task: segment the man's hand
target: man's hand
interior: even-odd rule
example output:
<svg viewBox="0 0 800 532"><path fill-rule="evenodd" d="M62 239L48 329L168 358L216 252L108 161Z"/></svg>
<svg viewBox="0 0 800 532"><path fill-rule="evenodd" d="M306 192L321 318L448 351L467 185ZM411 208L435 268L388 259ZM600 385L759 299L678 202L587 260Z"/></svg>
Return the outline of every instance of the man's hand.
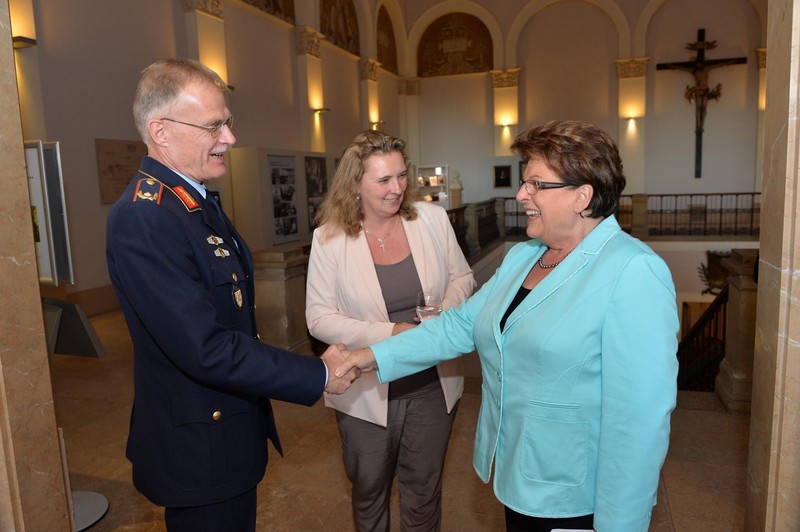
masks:
<svg viewBox="0 0 800 532"><path fill-rule="evenodd" d="M345 375L350 371L357 370L360 372L371 372L378 369L373 352L369 347L350 351L344 350L341 352L346 358L336 370L336 376Z"/></svg>
<svg viewBox="0 0 800 532"><path fill-rule="evenodd" d="M336 344L330 346L321 357L328 370L328 382L325 391L332 394L341 394L348 390L354 380L360 376L361 372L357 369L352 369L339 375L335 373L345 359L343 352L345 346L342 344Z"/></svg>

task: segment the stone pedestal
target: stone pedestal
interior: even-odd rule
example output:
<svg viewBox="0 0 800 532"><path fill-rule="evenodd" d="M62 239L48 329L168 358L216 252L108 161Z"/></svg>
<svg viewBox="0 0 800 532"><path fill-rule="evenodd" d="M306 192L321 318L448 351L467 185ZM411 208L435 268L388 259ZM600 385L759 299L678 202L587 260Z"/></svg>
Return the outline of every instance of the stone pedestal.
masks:
<svg viewBox="0 0 800 532"><path fill-rule="evenodd" d="M449 193L450 203L450 209L461 207L461 202L462 188L451 188Z"/></svg>
<svg viewBox="0 0 800 532"><path fill-rule="evenodd" d="M749 412L751 404L757 297L757 285L753 279L758 250L752 249L734 249L729 257L722 259L721 266L728 271L729 293L726 327L725 357L720 365L720 370L715 383L715 390L728 410L735 411Z"/></svg>
<svg viewBox="0 0 800 532"><path fill-rule="evenodd" d="M479 224L478 213L475 207L475 204L469 204L466 206L465 217L467 228L466 239L470 257L471 256L478 254L481 248L478 234Z"/></svg>
<svg viewBox="0 0 800 532"><path fill-rule="evenodd" d="M505 204L506 198L495 198L495 210L497 218L497 224L500 238L505 238L506 232L506 227Z"/></svg>
<svg viewBox="0 0 800 532"><path fill-rule="evenodd" d="M632 214L631 225L631 235L640 239L646 239L649 235L649 227L647 207L648 197L646 194L634 194L632 197L632 203L631 210Z"/></svg>
<svg viewBox="0 0 800 532"><path fill-rule="evenodd" d="M450 210L461 206L463 186L460 177L460 172L453 170L450 177L449 191L450 205Z"/></svg>
<svg viewBox="0 0 800 532"><path fill-rule="evenodd" d="M256 318L261 342L299 353L312 354L305 318L305 290L309 244L274 248L254 252Z"/></svg>

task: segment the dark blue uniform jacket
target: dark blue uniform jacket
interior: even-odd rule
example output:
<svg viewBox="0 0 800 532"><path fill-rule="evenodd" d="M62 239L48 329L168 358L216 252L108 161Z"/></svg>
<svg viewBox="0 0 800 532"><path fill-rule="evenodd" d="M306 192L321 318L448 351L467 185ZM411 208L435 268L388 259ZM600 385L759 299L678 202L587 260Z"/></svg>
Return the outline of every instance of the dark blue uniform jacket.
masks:
<svg viewBox="0 0 800 532"><path fill-rule="evenodd" d="M107 227L107 257L110 276L134 344L134 401L126 456L132 461L134 486L153 502L163 506L194 506L222 501L254 487L262 478L267 464L267 438L281 451L269 398L312 406L320 398L325 384L325 368L321 359L291 353L258 342L254 309L253 258L244 241L212 205L178 175L152 158L144 157L139 173L110 211Z"/></svg>

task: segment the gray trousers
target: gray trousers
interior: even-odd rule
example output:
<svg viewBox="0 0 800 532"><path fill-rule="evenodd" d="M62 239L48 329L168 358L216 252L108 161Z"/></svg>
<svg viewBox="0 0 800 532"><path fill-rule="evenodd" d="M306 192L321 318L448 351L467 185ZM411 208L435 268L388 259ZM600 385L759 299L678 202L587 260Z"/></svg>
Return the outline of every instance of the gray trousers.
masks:
<svg viewBox="0 0 800 532"><path fill-rule="evenodd" d="M400 493L400 515L401 531L427 532L441 530L441 484L445 457L458 402L448 416L441 387L437 381L434 386L425 387L424 394L411 398L389 399L387 428L336 411L336 415L341 439L345 469L352 484L352 504L356 529L360 532L388 532L390 528L390 500L393 478L396 471Z"/></svg>

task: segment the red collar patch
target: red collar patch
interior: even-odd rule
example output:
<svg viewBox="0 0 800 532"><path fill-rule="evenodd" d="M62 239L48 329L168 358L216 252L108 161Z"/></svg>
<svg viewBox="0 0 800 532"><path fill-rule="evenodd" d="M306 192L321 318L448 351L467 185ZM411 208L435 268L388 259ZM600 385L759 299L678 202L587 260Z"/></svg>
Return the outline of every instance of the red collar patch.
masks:
<svg viewBox="0 0 800 532"><path fill-rule="evenodd" d="M195 209L199 207L198 202L181 186L177 186L172 189L174 192L184 204L188 209Z"/></svg>

